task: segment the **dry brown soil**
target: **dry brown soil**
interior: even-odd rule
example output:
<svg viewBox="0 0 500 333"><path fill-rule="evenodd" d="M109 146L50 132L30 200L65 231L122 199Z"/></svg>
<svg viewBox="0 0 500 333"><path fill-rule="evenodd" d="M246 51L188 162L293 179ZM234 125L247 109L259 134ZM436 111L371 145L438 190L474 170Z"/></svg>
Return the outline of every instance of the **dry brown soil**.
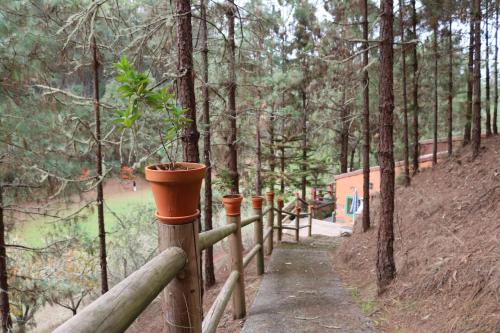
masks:
<svg viewBox="0 0 500 333"><path fill-rule="evenodd" d="M343 242L337 252L334 261L345 282L351 285L353 294L362 308L368 309L381 332L500 332L500 135L483 141L480 156L475 160L471 159L470 146L460 150L450 158L442 161L436 167L423 171L412 179L412 185L406 188L398 186L396 190L395 233L395 258L397 270L397 277L386 293L380 297L376 295L375 268L378 218L380 206L378 199L374 197L370 219L374 225L367 233L360 233L356 224L354 235Z"/></svg>

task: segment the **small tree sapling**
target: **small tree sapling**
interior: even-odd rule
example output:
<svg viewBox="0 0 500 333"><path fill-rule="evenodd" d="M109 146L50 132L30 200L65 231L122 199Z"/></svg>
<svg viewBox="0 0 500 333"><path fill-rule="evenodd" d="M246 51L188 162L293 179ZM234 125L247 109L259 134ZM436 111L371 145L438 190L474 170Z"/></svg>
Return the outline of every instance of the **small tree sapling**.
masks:
<svg viewBox="0 0 500 333"><path fill-rule="evenodd" d="M179 134L184 127L191 121L186 115L186 110L179 106L175 100L175 94L169 91L167 87L160 88L158 84L152 86L150 77L147 73L137 71L124 55L121 60L113 66L119 71L115 79L119 84L118 91L126 102L126 107L116 111L118 116L114 121L123 128L134 128L144 112L147 111L162 113L164 129L159 131L158 135L168 160L168 164L164 166L170 170L173 170L179 167L176 163L176 156L175 152L180 139Z"/></svg>

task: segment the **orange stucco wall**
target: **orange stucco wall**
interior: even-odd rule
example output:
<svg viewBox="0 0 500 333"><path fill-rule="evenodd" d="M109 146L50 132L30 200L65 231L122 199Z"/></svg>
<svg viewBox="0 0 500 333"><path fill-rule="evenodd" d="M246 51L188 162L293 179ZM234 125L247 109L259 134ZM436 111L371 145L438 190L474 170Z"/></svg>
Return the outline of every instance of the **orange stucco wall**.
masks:
<svg viewBox="0 0 500 333"><path fill-rule="evenodd" d="M352 217L347 215L346 206L347 196L354 196L354 189L358 191L358 196L361 200L363 196L363 175L362 170L355 171L339 175L335 177L335 181L336 187L335 191L336 203L336 221L340 223L353 224ZM370 168L370 184L371 182L370 195L380 192L380 171L378 166ZM421 156L421 160L419 164L420 169L428 168L432 166L432 160L427 156ZM397 178L403 172L403 166L401 162L397 162L395 168L395 174Z"/></svg>

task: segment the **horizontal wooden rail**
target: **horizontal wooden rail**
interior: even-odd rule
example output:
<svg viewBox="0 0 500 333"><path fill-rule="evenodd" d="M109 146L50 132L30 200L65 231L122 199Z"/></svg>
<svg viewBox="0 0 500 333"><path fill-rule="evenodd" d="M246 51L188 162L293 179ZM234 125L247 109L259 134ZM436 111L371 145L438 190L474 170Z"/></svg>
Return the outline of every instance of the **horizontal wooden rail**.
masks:
<svg viewBox="0 0 500 333"><path fill-rule="evenodd" d="M258 215L254 215L244 219L242 219L241 224L241 226L242 228L255 222L259 220L259 216Z"/></svg>
<svg viewBox="0 0 500 333"><path fill-rule="evenodd" d="M295 216L296 215L295 213L282 210L281 213L291 216ZM276 209L277 212L280 212L278 211L280 210Z"/></svg>
<svg viewBox="0 0 500 333"><path fill-rule="evenodd" d="M305 228L310 226L308 225L302 225L297 228L296 226L282 226L281 229L291 230L295 230ZM279 227L274 227L275 229L279 229Z"/></svg>
<svg viewBox="0 0 500 333"><path fill-rule="evenodd" d="M306 205L309 205L309 203L301 198L300 197L296 197L298 198L296 199Z"/></svg>
<svg viewBox="0 0 500 333"><path fill-rule="evenodd" d="M217 228L203 232L199 234L199 244L200 250L204 250L222 240L237 230L237 226L234 224L228 224Z"/></svg>
<svg viewBox="0 0 500 333"><path fill-rule="evenodd" d="M228 303L239 277L239 273L236 271L232 271L211 307L206 315L202 325L202 333L212 333L216 332L217 327L220 320Z"/></svg>
<svg viewBox="0 0 500 333"><path fill-rule="evenodd" d="M181 249L174 246L165 250L93 302L76 315L57 328L54 333L100 333L124 332L165 287L184 267L187 261L187 254Z"/></svg>
<svg viewBox="0 0 500 333"><path fill-rule="evenodd" d="M255 222L259 220L259 215L255 215L251 216L241 220L241 226L242 228ZM271 209L271 207L267 207L269 208L264 209L262 213L264 215L268 213Z"/></svg>
<svg viewBox="0 0 500 333"><path fill-rule="evenodd" d="M249 264L252 259L258 252L262 247L260 244L256 244L245 256L243 259L243 267L245 267Z"/></svg>

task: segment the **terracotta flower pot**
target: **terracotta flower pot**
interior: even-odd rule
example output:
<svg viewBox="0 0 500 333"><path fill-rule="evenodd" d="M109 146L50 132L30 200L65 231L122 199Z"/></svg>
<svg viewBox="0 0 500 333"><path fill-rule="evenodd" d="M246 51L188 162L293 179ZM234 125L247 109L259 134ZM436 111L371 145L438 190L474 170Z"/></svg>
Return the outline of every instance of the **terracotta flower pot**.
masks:
<svg viewBox="0 0 500 333"><path fill-rule="evenodd" d="M264 197L260 196L252 196L252 207L255 209L262 209L262 204L264 200Z"/></svg>
<svg viewBox="0 0 500 333"><path fill-rule="evenodd" d="M175 170L167 170L166 165L153 165L145 167L145 174L146 180L150 182L157 210L155 215L162 223L171 224L182 224L191 222L198 217L199 213L198 206L199 202L201 185L205 175L206 165L196 163L178 162Z"/></svg>
<svg viewBox="0 0 500 333"><path fill-rule="evenodd" d="M277 203L278 208L283 208L284 206L284 201L282 197L280 196L279 198L278 196Z"/></svg>
<svg viewBox="0 0 500 333"><path fill-rule="evenodd" d="M232 194L230 195L225 195L223 198L223 203L226 211L226 215L229 216L237 216L241 214L241 203L243 199L243 197L239 194Z"/></svg>
<svg viewBox="0 0 500 333"><path fill-rule="evenodd" d="M268 203L270 203L274 202L274 194L275 196L274 192L266 192L266 198Z"/></svg>

